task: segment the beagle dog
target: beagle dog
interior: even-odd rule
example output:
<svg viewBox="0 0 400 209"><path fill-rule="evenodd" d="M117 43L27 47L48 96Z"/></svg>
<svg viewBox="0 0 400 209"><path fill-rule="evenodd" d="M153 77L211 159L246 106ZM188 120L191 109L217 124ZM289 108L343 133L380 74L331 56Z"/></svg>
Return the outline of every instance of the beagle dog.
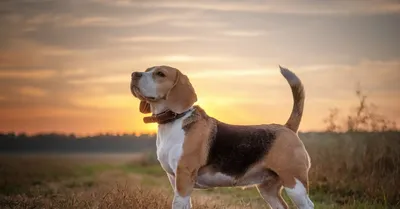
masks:
<svg viewBox="0 0 400 209"><path fill-rule="evenodd" d="M197 96L187 76L177 69L169 66L154 66L143 72L132 72L130 91L140 102L139 111L144 114L153 113L143 119L145 123L159 123L156 142L157 150L157 158L168 177L174 191L174 196L172 204L172 209L184 209L191 208L191 195L194 189L204 189L218 187L244 187L255 186L263 198L272 209L284 209L288 208L280 193L283 187L288 195L299 209L312 209L314 205L308 195L308 172L311 164L309 156L297 133L302 116L305 97L304 88L299 78L291 71L280 66L281 73L289 83L292 91L294 102L292 112L286 124L237 125L225 123L208 115L202 108L194 104L197 100Z"/></svg>

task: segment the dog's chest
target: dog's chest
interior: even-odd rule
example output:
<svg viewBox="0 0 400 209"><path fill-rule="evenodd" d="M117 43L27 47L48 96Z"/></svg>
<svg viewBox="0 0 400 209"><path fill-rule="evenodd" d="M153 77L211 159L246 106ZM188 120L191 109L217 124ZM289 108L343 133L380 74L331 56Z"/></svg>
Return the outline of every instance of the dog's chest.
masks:
<svg viewBox="0 0 400 209"><path fill-rule="evenodd" d="M185 136L184 130L182 128L182 123L186 116L171 123L160 125L158 129L157 138L157 157L163 169L167 172L174 175L176 170L177 164L180 158L182 151L183 144Z"/></svg>

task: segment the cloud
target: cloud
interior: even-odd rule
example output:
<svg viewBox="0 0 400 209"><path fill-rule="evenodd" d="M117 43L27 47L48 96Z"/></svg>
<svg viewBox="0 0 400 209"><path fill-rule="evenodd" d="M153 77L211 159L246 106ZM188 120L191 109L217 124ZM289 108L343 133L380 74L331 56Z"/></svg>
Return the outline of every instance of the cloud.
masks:
<svg viewBox="0 0 400 209"><path fill-rule="evenodd" d="M97 16L76 16L72 14L62 14L47 13L43 14L38 14L26 19L23 23L25 28L25 32L34 31L40 26L46 24L54 25L54 27L60 28L81 27L85 27L89 26L94 27L116 27L127 26L140 25L140 22L126 21L122 19L117 18L113 17Z"/></svg>
<svg viewBox="0 0 400 209"><path fill-rule="evenodd" d="M58 47L54 47L48 46L50 47L42 47L42 50L41 50L36 53L39 53L44 56L63 56L72 55L78 52L76 51L78 50L65 49Z"/></svg>
<svg viewBox="0 0 400 209"><path fill-rule="evenodd" d="M135 99L129 94L118 95L114 94L113 95L109 95L105 94L107 95L95 96L77 97L70 99L70 103L76 106L90 108L101 108L99 109L108 108L130 108L134 106Z"/></svg>
<svg viewBox="0 0 400 209"><path fill-rule="evenodd" d="M231 60L232 58L217 56L199 56L181 55L168 55L164 56L154 56L144 57L140 58L140 60L157 61L169 63L182 63L189 62L187 63L194 62L207 62L226 61Z"/></svg>
<svg viewBox="0 0 400 209"><path fill-rule="evenodd" d="M56 71L52 70L0 70L0 79L30 79L34 80L39 79L46 79L54 77L56 75Z"/></svg>
<svg viewBox="0 0 400 209"><path fill-rule="evenodd" d="M76 69L63 70L61 73L61 75L68 77L76 76L80 76L84 75L88 73L88 69L78 68Z"/></svg>
<svg viewBox="0 0 400 209"><path fill-rule="evenodd" d="M17 107L12 107L8 108L0 109L0 114L4 118L11 120L20 119L27 119L21 124L25 124L24 122L34 119L46 117L51 118L59 117L63 120L69 117L76 117L80 118L85 117L89 115L88 111L82 110L73 109L65 107L60 107L50 106L46 105L48 106L34 107L27 106L23 108ZM45 125L50 128L52 127L52 124Z"/></svg>
<svg viewBox="0 0 400 209"><path fill-rule="evenodd" d="M25 96L38 97L43 97L47 95L47 91L44 90L40 88L32 86L22 86L24 87L20 87L18 90L19 93Z"/></svg>
<svg viewBox="0 0 400 209"><path fill-rule="evenodd" d="M134 43L141 42L139 43L148 42L179 42L188 41L203 40L204 38L193 36L133 36L131 37L127 37L117 38L116 41L121 42L129 42Z"/></svg>
<svg viewBox="0 0 400 209"><path fill-rule="evenodd" d="M99 76L94 76L86 78L82 78L72 79L68 80L67 83L74 84L112 84L119 83L130 82L130 75L128 74L122 74L118 75L119 74L115 75Z"/></svg>
<svg viewBox="0 0 400 209"><path fill-rule="evenodd" d="M48 45L39 43L34 40L10 37L10 38L5 39L10 46L0 50L0 65L1 69L0 70L11 71L15 69L23 67L27 69L32 69L32 71L39 70L36 68L46 68L43 73L45 78L49 74L55 74L55 72L48 72L54 70L46 70L50 68L53 69L57 69L57 65L62 67L66 65L65 60L62 60L65 62L60 62L61 59L73 56L81 52L83 50L76 50L65 47ZM13 73L7 73L5 74L15 74ZM22 72L14 72L19 74ZM25 72L28 74L33 72ZM0 73L0 77L2 77L1 72Z"/></svg>
<svg viewBox="0 0 400 209"><path fill-rule="evenodd" d="M307 66L297 68L293 66L292 70L299 75L300 78L303 82L309 99L310 98L328 98L332 100L347 100L355 98L354 92L358 83L360 84L362 89L371 97L375 97L383 93L388 93L392 95L392 97L400 93L400 89L397 84L400 77L399 71L400 67L400 63L399 60L386 61L378 61L367 60L351 65L332 65L323 69L315 70L318 69L314 66L307 67ZM390 97L388 99L384 100L377 99L376 101L386 103L382 106L388 106L389 102L387 102ZM334 103L328 105L333 106L338 105ZM313 70L306 70L308 69L315 69Z"/></svg>
<svg viewBox="0 0 400 209"><path fill-rule="evenodd" d="M129 14L120 15L117 10L111 15L96 12L92 14L75 14L70 12L66 13L42 13L36 14L24 19L19 15L6 15L8 21L14 23L23 23L27 26L36 26L46 24L51 24L57 27L85 27L89 26L94 27L116 27L139 26L148 25L161 22L171 21L188 20L200 17L200 12L183 12L177 13L169 11L164 11L160 12L150 11L146 13L137 13L133 12ZM108 10L112 10L109 7Z"/></svg>
<svg viewBox="0 0 400 209"><path fill-rule="evenodd" d="M222 34L227 36L244 37L254 37L261 36L265 34L265 32L261 31L243 31L245 30L239 31L239 30L237 31L223 31Z"/></svg>
<svg viewBox="0 0 400 209"><path fill-rule="evenodd" d="M275 76L279 75L279 71L278 70L266 69L233 69L223 70L219 69L221 70L199 70L196 72L190 73L190 78L194 78L197 79L202 78L206 78L210 79L215 78L221 79L221 78L242 77L246 77L253 76L257 77L258 76Z"/></svg>
<svg viewBox="0 0 400 209"><path fill-rule="evenodd" d="M247 12L268 13L289 14L312 15L349 15L372 14L400 13L400 3L395 1L386 0L382 1L367 0L363 1L329 1L306 3L282 2L271 4L263 3L259 1L244 2L238 1L156 1L115 0L95 0L93 1L111 4L117 6L130 6L140 8L158 8L181 9L187 9L206 10L230 12Z"/></svg>
<svg viewBox="0 0 400 209"><path fill-rule="evenodd" d="M205 20L197 19L195 20L184 20L168 21L168 23L167 24L175 27L192 28L220 28L227 27L229 24L225 22L213 20Z"/></svg>
<svg viewBox="0 0 400 209"><path fill-rule="evenodd" d="M313 65L293 67L297 70L302 73L312 73L316 72L325 73L329 71L333 73L352 73L357 72L358 75L365 74L374 74L380 77L390 76L391 73L394 76L400 76L400 74L396 73L400 68L400 59L396 60L388 60L384 61L376 60L363 60L355 64L337 64Z"/></svg>

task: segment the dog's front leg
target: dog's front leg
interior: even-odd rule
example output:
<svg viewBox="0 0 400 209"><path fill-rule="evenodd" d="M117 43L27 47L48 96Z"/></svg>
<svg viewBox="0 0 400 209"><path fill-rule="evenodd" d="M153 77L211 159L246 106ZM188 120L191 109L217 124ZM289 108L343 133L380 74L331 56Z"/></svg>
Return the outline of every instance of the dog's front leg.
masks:
<svg viewBox="0 0 400 209"><path fill-rule="evenodd" d="M193 190L198 169L192 166L187 160L181 159L179 163L178 164L176 171L175 188L175 193L173 201L173 205L172 208L175 209L190 209L192 205L191 202L191 197L190 197Z"/></svg>

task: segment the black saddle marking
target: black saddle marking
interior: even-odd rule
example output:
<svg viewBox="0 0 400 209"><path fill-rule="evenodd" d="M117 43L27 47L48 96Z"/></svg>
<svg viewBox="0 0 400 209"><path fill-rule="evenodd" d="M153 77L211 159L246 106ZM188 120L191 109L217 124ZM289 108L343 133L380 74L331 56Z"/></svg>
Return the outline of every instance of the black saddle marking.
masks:
<svg viewBox="0 0 400 209"><path fill-rule="evenodd" d="M210 144L209 153L207 161L207 165L211 167L214 171L223 173L232 176L239 177L245 174L248 169L266 155L276 138L274 133L260 126L231 125L216 120L216 132L213 138L210 139Z"/></svg>

